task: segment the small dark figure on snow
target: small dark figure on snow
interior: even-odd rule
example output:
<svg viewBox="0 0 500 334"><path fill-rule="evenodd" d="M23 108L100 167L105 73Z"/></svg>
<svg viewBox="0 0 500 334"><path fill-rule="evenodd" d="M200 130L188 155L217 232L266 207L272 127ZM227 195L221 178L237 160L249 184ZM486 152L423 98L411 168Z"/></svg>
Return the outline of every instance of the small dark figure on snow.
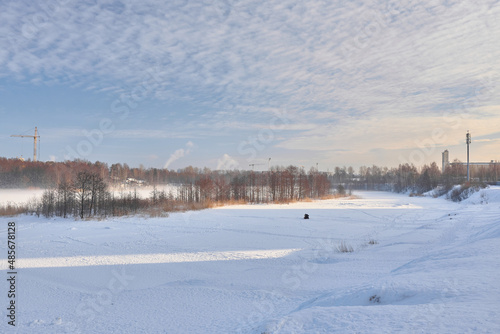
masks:
<svg viewBox="0 0 500 334"><path fill-rule="evenodd" d="M307 214L305 214L304 217L304 219L309 219L309 215Z"/></svg>

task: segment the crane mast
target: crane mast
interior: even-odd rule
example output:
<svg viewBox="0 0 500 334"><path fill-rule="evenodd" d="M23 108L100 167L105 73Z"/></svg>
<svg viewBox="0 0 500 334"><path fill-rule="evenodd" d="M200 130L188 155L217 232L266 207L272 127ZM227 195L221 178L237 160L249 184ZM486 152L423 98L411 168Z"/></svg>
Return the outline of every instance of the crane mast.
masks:
<svg viewBox="0 0 500 334"><path fill-rule="evenodd" d="M33 161L36 162L37 160L37 142L40 137L38 134L37 127L35 127L35 131L34 136L28 135L11 135L11 137L18 137L25 138L25 137L34 139L34 154Z"/></svg>

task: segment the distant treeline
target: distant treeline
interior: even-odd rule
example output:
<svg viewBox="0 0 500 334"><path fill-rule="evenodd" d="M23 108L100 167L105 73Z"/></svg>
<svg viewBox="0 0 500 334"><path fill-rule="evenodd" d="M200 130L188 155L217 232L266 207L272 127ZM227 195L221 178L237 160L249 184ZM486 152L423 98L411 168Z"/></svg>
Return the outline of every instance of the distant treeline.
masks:
<svg viewBox="0 0 500 334"><path fill-rule="evenodd" d="M419 167L409 164L402 164L394 168L374 166L369 167L363 166L357 172L351 167L336 167L329 172L319 171L313 168L306 172L303 168L291 166L285 167L272 167L269 171L259 172L233 170L229 171L213 171L207 168L188 167L176 170L152 168L131 168L126 164L109 164L98 162L93 163L82 160L59 162L37 162L0 158L0 188L54 188L60 184L73 182L79 172L85 171L98 174L107 185L123 184L129 178L145 181L148 185L173 184L193 185L197 183L202 187L211 187L211 183L215 183L214 187L221 189L216 198L223 197L227 190L224 184L233 185L233 197L242 198L248 197L252 200L256 195L261 201L262 191L255 195L254 187L270 186L273 200L289 196L298 198L305 197L314 197L323 192L324 181L317 181L317 177L326 178L332 186L342 185L347 189L388 190L399 192L412 191L421 192L439 184L446 185L462 183L466 177L466 167L459 164L450 164L443 174L436 163ZM500 176L500 165L493 164L489 166L474 166L471 174L474 180L482 182L497 181ZM290 189L290 195L282 195L278 189ZM298 190L288 185L291 184L297 186Z"/></svg>
<svg viewBox="0 0 500 334"><path fill-rule="evenodd" d="M420 194L424 193L440 186L441 193L447 192L455 185L464 184L467 180L467 168L456 159L453 163L446 167L445 171L441 173L441 168L434 162L429 165L425 165L419 168L411 164L402 164L394 168L380 167L376 166L368 167L361 167L358 174L354 174L352 168L335 168L333 175L329 178L334 186L340 184L350 189L377 190L399 192L406 192ZM500 165L496 164L492 164L488 166L471 166L471 181L478 184L486 182L496 182L500 176Z"/></svg>
<svg viewBox="0 0 500 334"><path fill-rule="evenodd" d="M327 174L312 169L308 172L293 166L285 168L277 167L268 172L238 171L214 171L189 167L176 171L143 168L133 169L117 164L108 168L106 164L77 161L59 163L36 163L4 159L0 165L0 179L4 188L35 186L47 188L40 201L32 201L21 209L11 205L3 208L4 214L23 212L47 216L77 216L81 218L95 216L124 215L146 211L157 210L161 212L203 208L226 203L281 203L312 198L323 198L329 195L332 187ZM175 184L175 194L157 190L155 186L147 199L140 198L135 190L120 191L118 195L109 190L109 186L124 186L129 178L136 180L144 180L151 185L164 184Z"/></svg>
<svg viewBox="0 0 500 334"><path fill-rule="evenodd" d="M207 168L202 169L190 166L176 171L166 169L148 168L129 168L127 164L114 164L109 167L106 163L97 162L93 163L81 160L61 162L34 162L0 158L0 188L56 188L63 184L75 184L78 177L85 173L95 175L106 185L115 186L134 184L139 180L146 181L140 184L152 185L171 184L180 186L179 200L187 202L198 202L206 200L218 201L235 200L242 200L253 202L284 201L308 197L313 198L319 197L329 194L331 186L327 173L312 169L308 172L293 166L286 167L274 167L268 172L260 172L233 170L225 171L213 171Z"/></svg>
<svg viewBox="0 0 500 334"><path fill-rule="evenodd" d="M198 174L202 171L192 167L188 167L178 172L172 170L152 168L146 169L143 167L135 168L131 168L126 164L117 163L110 166L108 164L99 162L92 163L84 160L77 160L61 162L41 162L25 161L17 159L12 159L0 158L0 188L27 188L32 187L43 188L54 187L63 182L71 182L79 172L86 171L98 173L107 184L118 184L123 182L128 178L140 179L145 181L150 184L182 183L188 180L192 179L193 175Z"/></svg>

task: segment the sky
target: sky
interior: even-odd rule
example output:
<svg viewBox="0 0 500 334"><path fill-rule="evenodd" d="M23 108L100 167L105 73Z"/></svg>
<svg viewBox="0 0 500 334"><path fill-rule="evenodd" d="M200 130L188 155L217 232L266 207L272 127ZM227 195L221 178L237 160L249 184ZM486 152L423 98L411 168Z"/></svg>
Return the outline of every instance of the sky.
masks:
<svg viewBox="0 0 500 334"><path fill-rule="evenodd" d="M267 169L269 165L292 165L331 170L336 166L396 166L402 163L412 163L418 166L436 161L441 166L441 152L448 148L451 159L466 160L465 134L469 130L472 136L471 161L500 160L500 1L323 1L186 0L160 1L92 1L50 0L46 2L18 1L0 1L0 156L33 158L33 139L14 138L10 135L33 135L36 126L40 136L40 160L62 161L75 158L110 163L127 163L130 167L182 168L190 165L215 169Z"/></svg>

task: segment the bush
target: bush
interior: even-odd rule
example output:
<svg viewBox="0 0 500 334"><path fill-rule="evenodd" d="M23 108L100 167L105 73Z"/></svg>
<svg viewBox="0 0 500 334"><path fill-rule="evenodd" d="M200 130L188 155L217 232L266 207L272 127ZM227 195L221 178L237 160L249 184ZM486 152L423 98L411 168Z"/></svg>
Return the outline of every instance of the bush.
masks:
<svg viewBox="0 0 500 334"><path fill-rule="evenodd" d="M354 251L353 247L348 244L344 241L342 241L337 247L337 252L342 253L350 253Z"/></svg>
<svg viewBox="0 0 500 334"><path fill-rule="evenodd" d="M0 216L15 216L26 212L27 208L25 206L9 203L5 204L7 205L1 205L0 208Z"/></svg>
<svg viewBox="0 0 500 334"><path fill-rule="evenodd" d="M345 187L343 185L339 184L337 187L337 194L341 196L345 196L346 194Z"/></svg>
<svg viewBox="0 0 500 334"><path fill-rule="evenodd" d="M488 186L484 183L479 183L473 184L469 183L465 183L465 184L458 186L457 186L449 193L448 198L455 202L461 202L461 201L466 199L472 195L474 193Z"/></svg>
<svg viewBox="0 0 500 334"><path fill-rule="evenodd" d="M434 189L433 194L432 193L433 198L437 198L449 193L452 188L452 186L450 185L442 185L444 186L439 186Z"/></svg>

